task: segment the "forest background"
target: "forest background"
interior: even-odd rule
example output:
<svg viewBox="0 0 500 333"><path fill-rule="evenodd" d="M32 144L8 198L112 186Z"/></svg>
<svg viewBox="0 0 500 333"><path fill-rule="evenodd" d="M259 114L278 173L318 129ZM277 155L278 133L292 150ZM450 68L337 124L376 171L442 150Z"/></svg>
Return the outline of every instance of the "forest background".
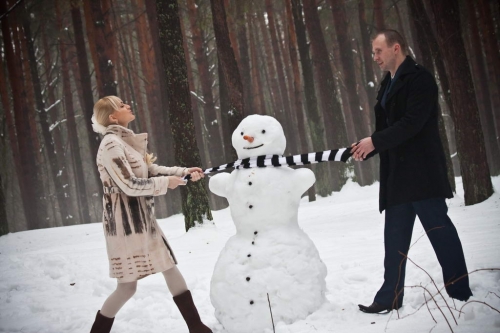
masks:
<svg viewBox="0 0 500 333"><path fill-rule="evenodd" d="M0 235L16 231L96 222L102 218L102 185L98 177L95 159L100 139L92 130L90 120L94 103L105 95L117 95L131 106L137 118L131 125L134 132L149 132L149 150L157 154L159 164L212 167L236 160L230 137L240 120L248 114L266 114L276 117L283 125L287 139L286 155L346 147L373 132L376 95L384 75L372 59L370 37L379 29L389 28L399 30L407 40L411 57L435 74L440 90L440 130L449 165L448 176L454 188L456 176L462 176L466 206L483 201L493 194L491 177L500 173L500 2L486 0L162 0L0 0L1 35L0 74ZM160 218L184 212L186 229L211 218L211 211L227 207L227 202L211 194L205 181L172 191L156 200L156 215ZM378 181L378 157L363 163L324 163L312 166L317 178L315 186L307 192L310 200L339 191L349 178L363 186Z"/></svg>

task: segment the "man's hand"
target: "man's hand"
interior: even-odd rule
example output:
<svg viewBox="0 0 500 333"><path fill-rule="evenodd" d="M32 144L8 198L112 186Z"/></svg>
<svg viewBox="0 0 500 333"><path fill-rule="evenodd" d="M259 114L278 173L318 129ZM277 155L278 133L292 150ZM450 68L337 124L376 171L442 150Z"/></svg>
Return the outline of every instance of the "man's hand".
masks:
<svg viewBox="0 0 500 333"><path fill-rule="evenodd" d="M351 146L352 150L351 151L353 158L357 161L361 161L365 159L369 153L371 153L375 148L372 141L371 137L367 137L359 141L359 143L353 143Z"/></svg>
<svg viewBox="0 0 500 333"><path fill-rule="evenodd" d="M191 168L187 168L184 173L187 175L189 174L191 178L189 179L194 182L195 182L201 179L202 178L204 178L205 174L204 174L202 169L198 167L193 167Z"/></svg>

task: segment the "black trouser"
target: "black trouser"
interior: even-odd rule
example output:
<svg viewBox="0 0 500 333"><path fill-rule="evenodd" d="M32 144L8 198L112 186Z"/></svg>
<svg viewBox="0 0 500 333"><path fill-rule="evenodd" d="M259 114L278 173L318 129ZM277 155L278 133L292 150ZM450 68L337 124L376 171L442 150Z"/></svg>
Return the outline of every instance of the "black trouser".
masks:
<svg viewBox="0 0 500 333"><path fill-rule="evenodd" d="M461 243L455 227L447 214L448 209L444 198L434 198L395 206L386 209L384 237L385 244L384 275L384 283L375 296L375 302L388 306L393 305L398 307L402 306L404 291L406 261L400 253L408 254L415 218L418 216L434 249L443 272L443 280L446 286L446 290L449 296L461 300L467 300L472 293L469 287L469 282L465 260ZM452 284L448 284L461 276L462 278ZM397 299L397 303L393 303Z"/></svg>

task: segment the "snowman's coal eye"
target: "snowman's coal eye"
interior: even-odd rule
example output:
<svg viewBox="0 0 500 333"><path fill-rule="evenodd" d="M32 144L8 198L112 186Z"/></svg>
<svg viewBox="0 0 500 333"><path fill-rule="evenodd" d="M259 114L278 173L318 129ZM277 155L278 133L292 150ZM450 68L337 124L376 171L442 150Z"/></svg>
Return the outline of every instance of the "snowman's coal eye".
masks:
<svg viewBox="0 0 500 333"><path fill-rule="evenodd" d="M266 131L264 130L262 130L262 132L264 135Z"/></svg>
<svg viewBox="0 0 500 333"><path fill-rule="evenodd" d="M242 131L241 133L242 137L244 134Z"/></svg>

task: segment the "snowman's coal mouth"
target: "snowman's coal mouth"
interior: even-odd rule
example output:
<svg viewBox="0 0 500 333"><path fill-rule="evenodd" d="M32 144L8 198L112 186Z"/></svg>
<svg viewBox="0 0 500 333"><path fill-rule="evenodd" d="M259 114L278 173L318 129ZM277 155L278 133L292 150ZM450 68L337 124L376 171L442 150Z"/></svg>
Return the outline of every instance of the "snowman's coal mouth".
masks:
<svg viewBox="0 0 500 333"><path fill-rule="evenodd" d="M261 145L253 147L243 147L243 149L255 149L263 146L263 144L261 144Z"/></svg>

